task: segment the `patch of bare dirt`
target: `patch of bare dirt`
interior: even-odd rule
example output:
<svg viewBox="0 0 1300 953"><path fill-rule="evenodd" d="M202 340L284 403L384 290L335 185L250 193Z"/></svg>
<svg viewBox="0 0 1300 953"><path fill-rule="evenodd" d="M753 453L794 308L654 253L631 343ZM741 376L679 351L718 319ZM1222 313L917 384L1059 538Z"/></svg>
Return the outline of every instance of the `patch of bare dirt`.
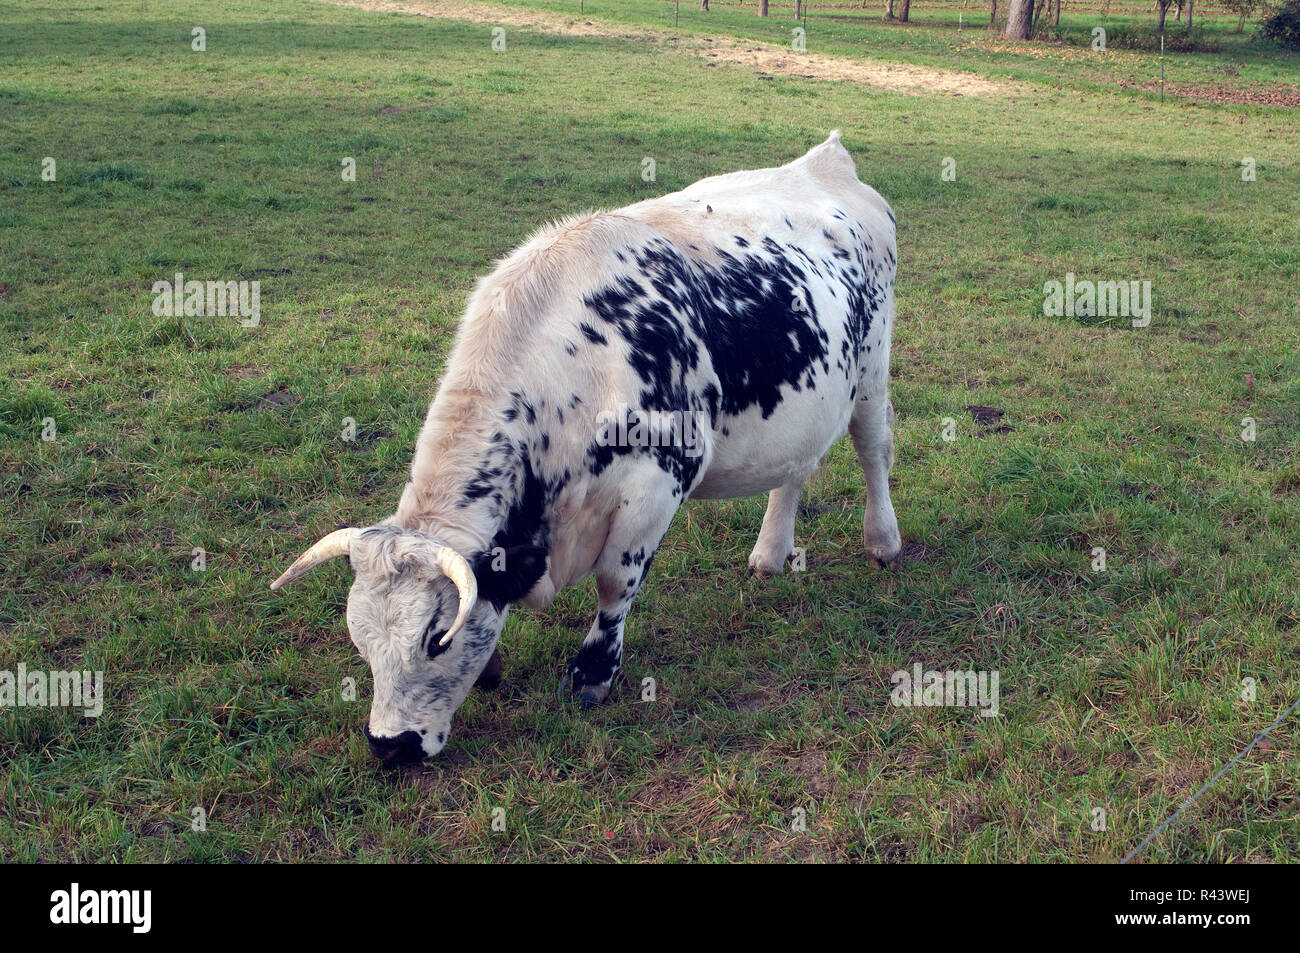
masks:
<svg viewBox="0 0 1300 953"><path fill-rule="evenodd" d="M517 9L477 3L472 0L322 0L329 3L380 12L393 12L501 26L521 27L558 35L577 36L628 37L656 43L670 51L706 58L712 66L723 63L748 68L761 74L790 76L857 83L913 94L933 93L986 96L1006 93L1008 86L969 74L907 64L893 64L813 53L797 53L783 46L755 41L721 37L705 38L672 35L661 31L597 23L546 11Z"/></svg>
<svg viewBox="0 0 1300 953"><path fill-rule="evenodd" d="M906 564L927 563L931 561L937 549L921 542L908 540L903 543L899 556L899 564Z"/></svg>
<svg viewBox="0 0 1300 953"><path fill-rule="evenodd" d="M271 407L291 406L299 402L301 398L286 389L280 389L275 391L269 392L259 399L258 405L259 409L265 409Z"/></svg>
<svg viewBox="0 0 1300 953"><path fill-rule="evenodd" d="M1004 416L1005 411L1001 409L987 406L972 405L965 408L971 413L974 422L985 425L989 425L996 424Z"/></svg>
<svg viewBox="0 0 1300 953"><path fill-rule="evenodd" d="M972 405L965 408L972 414L973 420L982 427L977 435L982 436L1010 433L1014 431L1014 427L1008 424L997 425L1006 412L1001 409L992 407Z"/></svg>
<svg viewBox="0 0 1300 953"><path fill-rule="evenodd" d="M237 380L249 380L258 377L261 373L259 369L251 365L235 364L223 369L222 373L227 376Z"/></svg>
<svg viewBox="0 0 1300 953"><path fill-rule="evenodd" d="M1198 102L1221 104L1275 106L1287 108L1300 108L1300 87L1287 84L1258 85L1239 87L1225 85L1166 83L1164 88L1167 96ZM1159 92L1159 81L1153 80L1140 84L1120 84L1121 89L1139 88L1152 92Z"/></svg>
<svg viewBox="0 0 1300 953"><path fill-rule="evenodd" d="M813 751L807 751L787 758L787 770L804 780L809 794L814 797L824 797L834 793L835 783L829 772L829 760L823 752Z"/></svg>

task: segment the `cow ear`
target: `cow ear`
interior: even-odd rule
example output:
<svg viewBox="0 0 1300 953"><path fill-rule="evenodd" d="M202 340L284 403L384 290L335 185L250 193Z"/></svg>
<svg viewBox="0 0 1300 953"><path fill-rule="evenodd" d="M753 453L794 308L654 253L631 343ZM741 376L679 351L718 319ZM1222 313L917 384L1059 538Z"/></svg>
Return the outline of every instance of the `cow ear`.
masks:
<svg viewBox="0 0 1300 953"><path fill-rule="evenodd" d="M497 547L481 554L474 559L472 564L478 584L479 597L489 599L499 612L507 605L517 601L527 594L547 570L548 551L542 547L530 545L523 545L506 548Z"/></svg>

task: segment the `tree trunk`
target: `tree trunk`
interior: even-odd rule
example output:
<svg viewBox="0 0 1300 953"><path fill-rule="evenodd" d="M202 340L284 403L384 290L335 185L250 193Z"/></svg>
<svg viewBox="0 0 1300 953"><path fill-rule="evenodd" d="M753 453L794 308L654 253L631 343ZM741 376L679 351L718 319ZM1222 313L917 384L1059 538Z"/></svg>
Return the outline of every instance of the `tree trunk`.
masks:
<svg viewBox="0 0 1300 953"><path fill-rule="evenodd" d="M768 0L760 0L759 5L759 17L767 17L769 12L768 5Z"/></svg>
<svg viewBox="0 0 1300 953"><path fill-rule="evenodd" d="M1007 24L1003 34L1004 38L1025 40L1030 38L1032 29L1032 20L1034 9L1034 0L1011 0Z"/></svg>
<svg viewBox="0 0 1300 953"><path fill-rule="evenodd" d="M990 30L995 26L997 18L998 0L991 0L991 10L989 24Z"/></svg>
<svg viewBox="0 0 1300 953"><path fill-rule="evenodd" d="M1163 33L1164 26L1167 13L1167 6L1162 6L1158 5L1158 33Z"/></svg>
<svg viewBox="0 0 1300 953"><path fill-rule="evenodd" d="M891 20L895 18L894 9L894 0L887 0L886 7L886 19Z"/></svg>
<svg viewBox="0 0 1300 953"><path fill-rule="evenodd" d="M901 22L908 22L910 14L910 4L911 0L902 0L902 5L899 18Z"/></svg>
<svg viewBox="0 0 1300 953"><path fill-rule="evenodd" d="M1056 0L1055 5L1054 26L1059 27L1060 23L1061 9L1061 4L1062 0Z"/></svg>
<svg viewBox="0 0 1300 953"><path fill-rule="evenodd" d="M1031 23L1030 36L1032 37L1038 30L1041 24L1045 8L1050 0L1037 0Z"/></svg>
<svg viewBox="0 0 1300 953"><path fill-rule="evenodd" d="M1239 34L1243 32L1246 15L1244 9L1240 14L1238 23L1234 32L1235 34Z"/></svg>
<svg viewBox="0 0 1300 953"><path fill-rule="evenodd" d="M1192 28L1193 22L1193 16L1194 0L1187 0L1187 11L1188 15L1187 22L1187 28L1190 32Z"/></svg>
<svg viewBox="0 0 1300 953"><path fill-rule="evenodd" d="M709 11L709 0L701 0L701 11Z"/></svg>

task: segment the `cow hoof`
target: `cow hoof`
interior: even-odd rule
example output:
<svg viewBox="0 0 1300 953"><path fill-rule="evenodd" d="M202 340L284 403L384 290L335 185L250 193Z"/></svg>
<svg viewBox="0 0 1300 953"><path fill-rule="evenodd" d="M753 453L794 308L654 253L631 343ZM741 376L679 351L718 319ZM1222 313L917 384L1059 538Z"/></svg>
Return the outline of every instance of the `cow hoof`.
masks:
<svg viewBox="0 0 1300 953"><path fill-rule="evenodd" d="M877 551L869 551L869 555L875 566L881 569L892 571L898 571L901 567L901 548L891 553L887 552L882 554Z"/></svg>
<svg viewBox="0 0 1300 953"><path fill-rule="evenodd" d="M575 686L574 692L582 708L587 709L597 707L607 700L611 692L611 684L603 685L587 685Z"/></svg>
<svg viewBox="0 0 1300 953"><path fill-rule="evenodd" d="M789 557L789 554L777 560L762 552L756 550L749 555L748 564L750 572L761 578L770 578L784 573L785 563Z"/></svg>
<svg viewBox="0 0 1300 953"><path fill-rule="evenodd" d="M581 673L577 670L571 669L569 676L572 693L583 709L595 708L607 700L611 692L612 686L612 681L602 684L584 684L581 680Z"/></svg>
<svg viewBox="0 0 1300 953"><path fill-rule="evenodd" d="M900 559L902 547L902 542L895 532L893 538L883 543L867 544L865 548L867 555L881 568L897 569L900 565Z"/></svg>

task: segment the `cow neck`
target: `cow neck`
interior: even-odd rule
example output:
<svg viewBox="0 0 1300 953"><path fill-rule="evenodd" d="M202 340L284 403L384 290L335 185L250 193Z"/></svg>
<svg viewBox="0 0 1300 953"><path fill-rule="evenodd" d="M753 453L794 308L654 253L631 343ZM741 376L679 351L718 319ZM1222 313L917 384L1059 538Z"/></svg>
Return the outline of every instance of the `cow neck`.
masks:
<svg viewBox="0 0 1300 953"><path fill-rule="evenodd" d="M391 523L419 531L453 547L468 558L488 550L500 536L524 489L518 481L518 462L514 460L509 439L503 433L495 399L480 391L450 391L443 389L432 403L412 461L411 474Z"/></svg>

